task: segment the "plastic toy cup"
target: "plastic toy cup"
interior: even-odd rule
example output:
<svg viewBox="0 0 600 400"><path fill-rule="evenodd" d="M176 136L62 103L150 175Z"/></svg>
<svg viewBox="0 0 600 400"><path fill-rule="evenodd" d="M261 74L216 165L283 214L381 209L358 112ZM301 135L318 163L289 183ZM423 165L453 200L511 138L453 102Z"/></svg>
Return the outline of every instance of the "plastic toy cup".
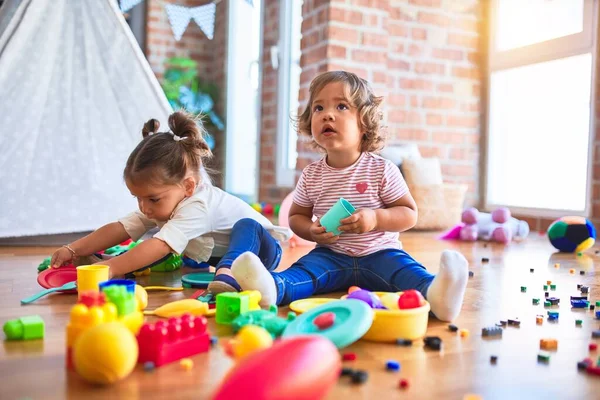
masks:
<svg viewBox="0 0 600 400"><path fill-rule="evenodd" d="M111 280L105 281L99 283L99 289L101 292L103 288L115 285L120 285L125 286L128 293L135 293L135 285L136 285L135 281L126 279L115 279Z"/></svg>
<svg viewBox="0 0 600 400"><path fill-rule="evenodd" d="M325 227L327 232L333 232L336 236L342 233L337 229L340 225L340 220L348 217L352 215L355 211L355 207L349 202L343 198L340 198L332 207L327 213L321 217L320 222L323 227Z"/></svg>
<svg viewBox="0 0 600 400"><path fill-rule="evenodd" d="M109 266L105 265L86 265L84 266L80 266L76 268L77 272L77 287L79 295L86 291L99 291L99 283L109 280Z"/></svg>

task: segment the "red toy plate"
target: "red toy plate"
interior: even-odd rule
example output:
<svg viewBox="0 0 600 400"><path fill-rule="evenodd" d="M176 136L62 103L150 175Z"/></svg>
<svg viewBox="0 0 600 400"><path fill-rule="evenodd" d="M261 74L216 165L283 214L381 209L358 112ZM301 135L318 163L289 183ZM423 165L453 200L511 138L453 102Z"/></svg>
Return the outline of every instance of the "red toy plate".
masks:
<svg viewBox="0 0 600 400"><path fill-rule="evenodd" d="M77 281L77 276L76 267L72 266L66 266L59 268L55 269L50 267L38 274L37 279L38 283L43 287L47 289L59 287L69 282ZM74 290L61 291L61 293L77 293L77 289L72 289Z"/></svg>

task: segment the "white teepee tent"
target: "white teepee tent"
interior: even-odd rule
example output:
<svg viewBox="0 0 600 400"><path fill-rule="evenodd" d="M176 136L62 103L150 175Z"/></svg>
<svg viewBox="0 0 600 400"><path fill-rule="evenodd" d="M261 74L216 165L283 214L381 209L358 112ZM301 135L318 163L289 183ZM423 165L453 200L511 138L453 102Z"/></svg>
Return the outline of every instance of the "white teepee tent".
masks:
<svg viewBox="0 0 600 400"><path fill-rule="evenodd" d="M0 237L26 236L88 231L94 229L135 209L136 203L123 183L122 174L127 157L141 138L141 128L147 119L156 118L166 127L170 107L159 85L114 0L6 0L0 9Z"/></svg>

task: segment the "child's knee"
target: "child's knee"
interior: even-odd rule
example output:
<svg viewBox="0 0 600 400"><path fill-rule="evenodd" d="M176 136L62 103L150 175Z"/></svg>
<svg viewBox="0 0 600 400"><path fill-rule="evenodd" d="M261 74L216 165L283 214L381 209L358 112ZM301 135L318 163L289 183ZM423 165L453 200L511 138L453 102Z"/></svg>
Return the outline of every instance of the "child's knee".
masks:
<svg viewBox="0 0 600 400"><path fill-rule="evenodd" d="M259 222L251 218L244 218L239 220L233 225L233 229L257 229L260 227L262 227Z"/></svg>

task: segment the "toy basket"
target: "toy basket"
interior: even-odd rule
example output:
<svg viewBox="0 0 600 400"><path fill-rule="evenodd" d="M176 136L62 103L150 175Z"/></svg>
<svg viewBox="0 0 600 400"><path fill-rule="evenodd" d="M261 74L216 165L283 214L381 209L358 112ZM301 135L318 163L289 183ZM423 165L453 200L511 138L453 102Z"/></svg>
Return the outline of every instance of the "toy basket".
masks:
<svg viewBox="0 0 600 400"><path fill-rule="evenodd" d="M411 193L418 207L418 221L413 229L418 230L443 230L448 229L460 222L466 194L468 188L466 184L462 184L442 183L443 184L425 185L414 185L410 187Z"/></svg>

